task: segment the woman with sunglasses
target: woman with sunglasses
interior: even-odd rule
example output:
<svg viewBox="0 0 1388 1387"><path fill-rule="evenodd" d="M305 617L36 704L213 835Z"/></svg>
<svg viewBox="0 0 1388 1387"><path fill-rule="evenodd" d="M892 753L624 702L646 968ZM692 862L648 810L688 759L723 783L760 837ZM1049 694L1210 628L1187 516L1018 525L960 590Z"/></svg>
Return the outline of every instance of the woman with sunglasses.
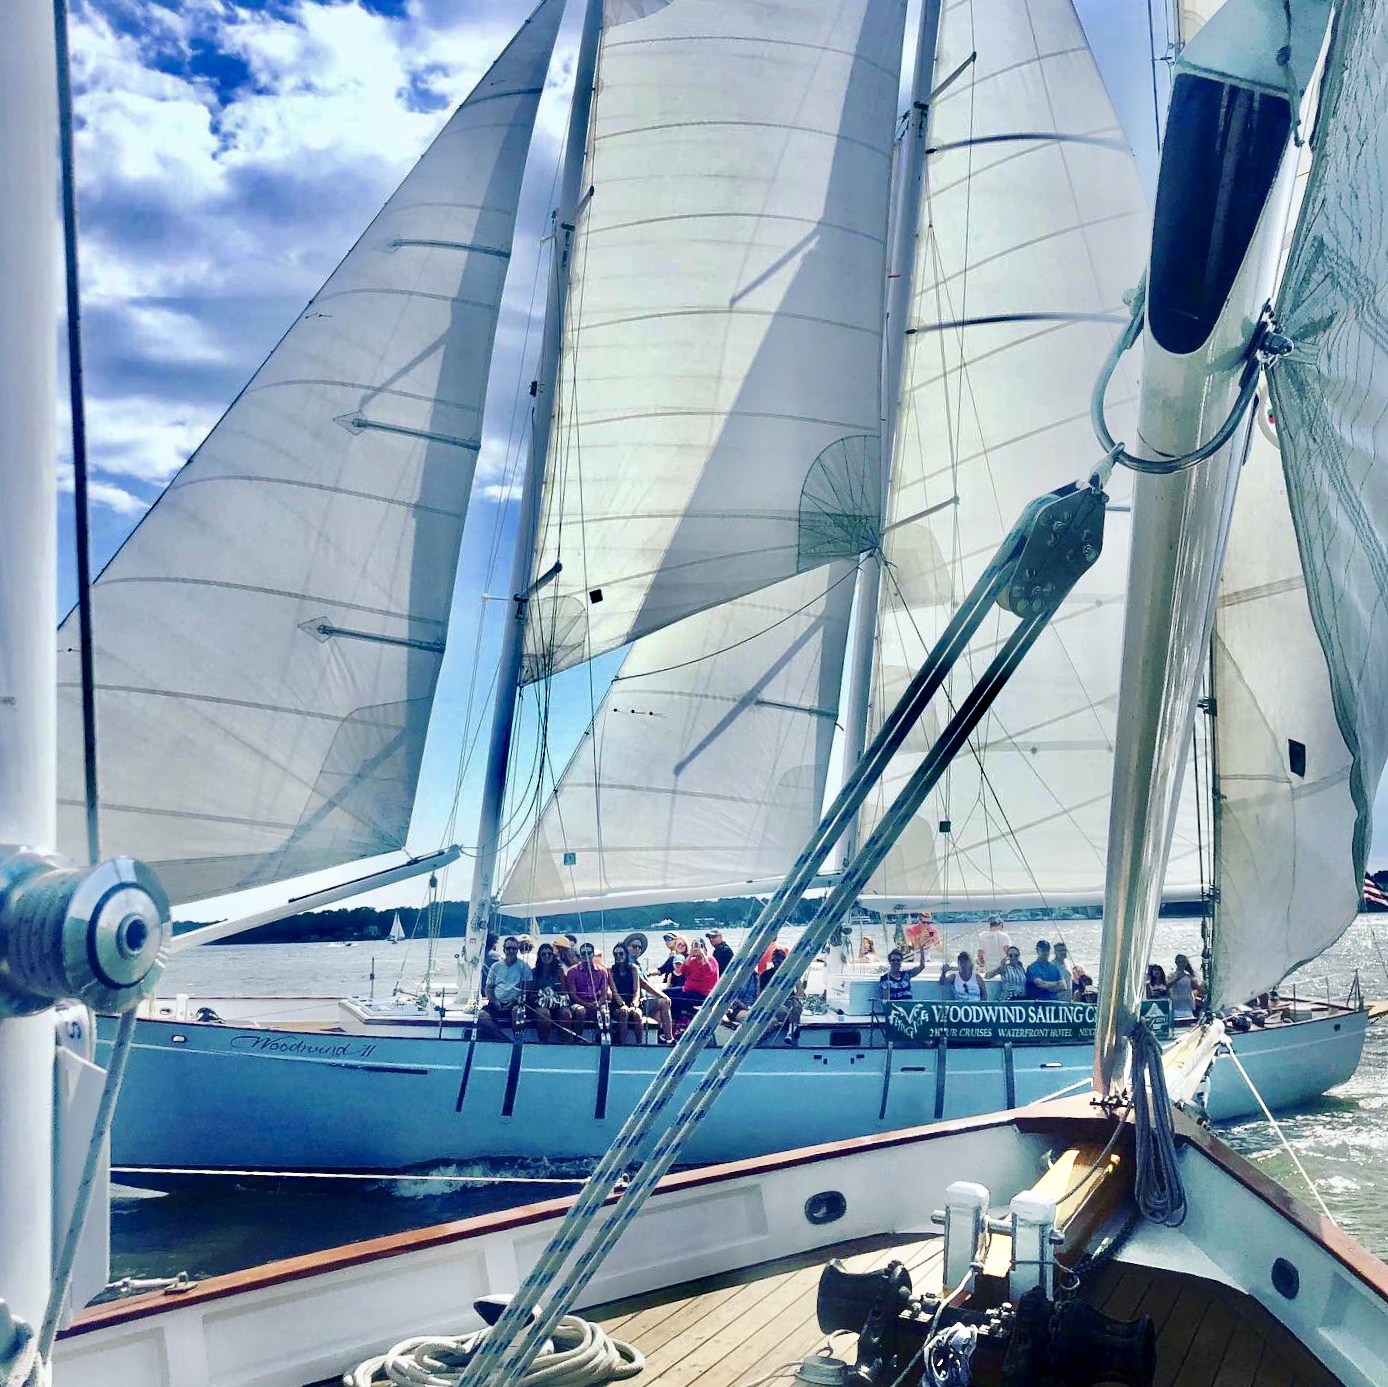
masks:
<svg viewBox="0 0 1388 1387"><path fill-rule="evenodd" d="M573 1018L568 999L565 970L551 943L546 942L539 945L535 960L533 981L536 1024L539 1040L543 1043L549 1043L555 1022L561 1028L561 1036L570 1026Z"/></svg>
<svg viewBox="0 0 1388 1387"><path fill-rule="evenodd" d="M631 962L627 946L620 942L613 949L613 960L610 972L611 988L615 998L612 1012L614 1033L617 1045L625 1044L629 1028L634 1028L634 1038L639 1042L644 1021L639 1002L641 991L641 975Z"/></svg>
<svg viewBox="0 0 1388 1387"><path fill-rule="evenodd" d="M644 999L654 1013L659 1027L659 1043L667 1045L673 1043L673 1015L670 1001L662 989L646 975L642 960L647 948L645 936L635 932L623 941L630 962L637 973L642 991L645 995Z"/></svg>

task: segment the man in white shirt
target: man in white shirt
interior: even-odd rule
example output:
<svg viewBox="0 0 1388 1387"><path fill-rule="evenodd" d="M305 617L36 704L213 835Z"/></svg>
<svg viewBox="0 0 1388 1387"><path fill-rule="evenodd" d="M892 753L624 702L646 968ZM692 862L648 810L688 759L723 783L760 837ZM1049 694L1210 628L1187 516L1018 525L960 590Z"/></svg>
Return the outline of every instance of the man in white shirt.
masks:
<svg viewBox="0 0 1388 1387"><path fill-rule="evenodd" d="M484 1005L478 1012L479 1033L481 1038L487 1040L507 1040L503 1026L513 1018L515 1008L522 1004L534 973L529 965L519 958L519 941L513 936L507 936L502 943L502 959L492 965L487 974Z"/></svg>
<svg viewBox="0 0 1388 1387"><path fill-rule="evenodd" d="M978 935L977 960L980 972L985 976L989 976L1003 965L1007 957L1007 950L1013 945L1009 933L1005 930L1001 915L993 915L990 919L987 928Z"/></svg>

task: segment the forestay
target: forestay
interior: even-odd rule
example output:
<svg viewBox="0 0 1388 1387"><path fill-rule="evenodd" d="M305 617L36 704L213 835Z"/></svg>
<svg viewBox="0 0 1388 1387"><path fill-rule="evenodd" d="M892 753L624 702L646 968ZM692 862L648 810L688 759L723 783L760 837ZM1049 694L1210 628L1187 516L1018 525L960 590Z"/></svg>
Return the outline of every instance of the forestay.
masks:
<svg viewBox="0 0 1388 1387"><path fill-rule="evenodd" d="M447 624L462 524L479 445L485 386L525 157L562 7L544 0L102 574L93 588L103 850L152 862L174 902L209 896L400 848L405 839ZM75 617L60 627L60 841L75 856L83 839L83 780Z"/></svg>
<svg viewBox="0 0 1388 1387"><path fill-rule="evenodd" d="M1316 132L1313 165L1278 303L1278 317L1296 349L1269 377L1288 497L1312 621L1324 655L1330 698L1347 759L1318 717L1305 721L1307 777L1348 760L1344 789L1333 798L1327 787L1325 819L1298 811L1297 875L1305 873L1319 908L1292 920L1262 947L1272 950L1282 973L1326 948L1350 923L1358 907L1372 825L1372 803L1388 753L1388 474L1388 344L1383 327L1388 289L1388 226L1385 222L1384 169L1388 167L1388 12L1382 4L1347 5L1339 15ZM1310 664L1309 678L1321 677L1319 663Z"/></svg>
<svg viewBox="0 0 1388 1387"><path fill-rule="evenodd" d="M718 895L765 889L786 874L819 818L835 727L852 589L853 566L840 561L680 622L642 640L632 649L512 869L502 896L503 905L555 910L600 900L610 905L646 893L669 900L698 887Z"/></svg>
<svg viewBox="0 0 1388 1387"><path fill-rule="evenodd" d="M873 714L879 724L1026 503L1045 490L1086 477L1099 460L1087 417L1091 385L1128 312L1122 296L1140 277L1149 215L1135 162L1069 0L999 0L984 6L954 3L942 17L935 73L945 88L931 104L926 184L903 397L891 488ZM881 897L946 901L953 904L1098 902L1103 892L1128 540L1128 480L1114 473L1103 555L1073 593L935 793L889 855L873 887ZM885 781L885 793L895 793L990 656L1012 619L1000 616L953 676L948 703L923 720ZM1195 895L1199 881L1192 802L1174 846L1167 889ZM1131 374L1114 378L1108 405L1119 435L1135 413Z"/></svg>
<svg viewBox="0 0 1388 1387"><path fill-rule="evenodd" d="M539 678L689 616L875 544L880 530L879 379L887 207L904 8L903 0L767 0L608 0L575 246L535 574L553 574L531 605L526 678Z"/></svg>

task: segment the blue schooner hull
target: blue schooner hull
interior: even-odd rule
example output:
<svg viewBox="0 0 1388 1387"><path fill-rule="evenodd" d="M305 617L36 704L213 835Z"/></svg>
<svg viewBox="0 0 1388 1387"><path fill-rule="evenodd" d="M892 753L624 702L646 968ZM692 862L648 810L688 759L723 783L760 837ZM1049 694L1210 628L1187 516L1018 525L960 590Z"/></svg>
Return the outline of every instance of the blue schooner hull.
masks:
<svg viewBox="0 0 1388 1387"><path fill-rule="evenodd" d="M669 1051L651 1044L614 1048L478 1042L452 1037L361 1036L330 1032L141 1020L115 1120L111 1158L119 1166L237 1169L392 1171L419 1165L482 1159L594 1157L604 1152ZM807 1027L801 1046L772 1045L751 1054L685 1149L689 1163L731 1160L1025 1105L1089 1081L1094 1060L1092 1043L924 1048L884 1045L879 1034ZM1238 1052L1254 1083L1276 1107L1305 1102L1352 1075L1361 1053L1368 1012L1348 1012L1237 1038ZM1210 1117L1221 1122L1257 1114L1257 1106L1235 1067L1218 1060L1210 1084ZM102 1020L102 1048L109 1044L114 1024ZM870 1043L844 1044L853 1033Z"/></svg>

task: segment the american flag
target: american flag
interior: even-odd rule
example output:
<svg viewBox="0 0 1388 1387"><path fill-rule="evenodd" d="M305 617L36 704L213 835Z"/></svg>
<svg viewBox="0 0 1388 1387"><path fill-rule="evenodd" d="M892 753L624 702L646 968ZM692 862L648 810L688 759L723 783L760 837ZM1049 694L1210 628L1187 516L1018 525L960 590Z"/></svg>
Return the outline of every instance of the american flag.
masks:
<svg viewBox="0 0 1388 1387"><path fill-rule="evenodd" d="M1388 911L1388 892L1371 877L1366 876L1363 888L1363 901L1366 909Z"/></svg>

